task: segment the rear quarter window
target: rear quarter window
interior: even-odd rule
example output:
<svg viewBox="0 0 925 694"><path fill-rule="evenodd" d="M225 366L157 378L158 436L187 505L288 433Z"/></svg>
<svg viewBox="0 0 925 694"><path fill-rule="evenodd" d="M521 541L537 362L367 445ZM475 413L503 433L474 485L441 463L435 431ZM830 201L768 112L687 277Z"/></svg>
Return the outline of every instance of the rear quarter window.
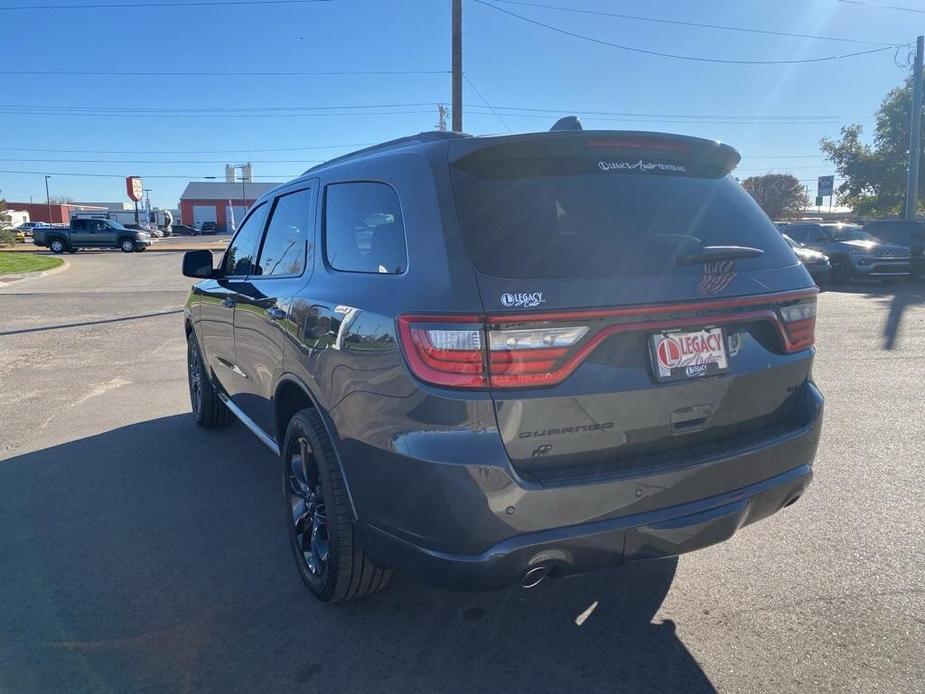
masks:
<svg viewBox="0 0 925 694"><path fill-rule="evenodd" d="M408 262L403 219L397 192L387 184L375 182L351 182L327 185L325 192L324 235L326 260L332 268L338 271L377 274L400 274L406 270Z"/></svg>

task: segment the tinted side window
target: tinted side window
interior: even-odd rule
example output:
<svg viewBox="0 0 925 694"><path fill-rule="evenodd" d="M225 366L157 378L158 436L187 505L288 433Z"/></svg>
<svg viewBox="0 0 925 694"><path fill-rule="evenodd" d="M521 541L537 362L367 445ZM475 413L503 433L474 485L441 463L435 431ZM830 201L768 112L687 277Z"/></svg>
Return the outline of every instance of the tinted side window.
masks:
<svg viewBox="0 0 925 694"><path fill-rule="evenodd" d="M806 242L808 229L805 227L788 227L783 231L794 240L800 243Z"/></svg>
<svg viewBox="0 0 925 694"><path fill-rule="evenodd" d="M263 276L297 276L303 272L306 261L306 251L310 234L311 190L304 190L279 197L272 213L263 244L256 273Z"/></svg>
<svg viewBox="0 0 925 694"><path fill-rule="evenodd" d="M325 199L325 246L328 263L336 270L354 272L399 274L407 268L407 255L402 217L397 193L389 186L381 183L360 182L327 185Z"/></svg>
<svg viewBox="0 0 925 694"><path fill-rule="evenodd" d="M223 263L223 268L226 275L238 276L251 274L255 265L258 248L266 219L268 206L264 203L257 207L253 211L242 224L226 252Z"/></svg>

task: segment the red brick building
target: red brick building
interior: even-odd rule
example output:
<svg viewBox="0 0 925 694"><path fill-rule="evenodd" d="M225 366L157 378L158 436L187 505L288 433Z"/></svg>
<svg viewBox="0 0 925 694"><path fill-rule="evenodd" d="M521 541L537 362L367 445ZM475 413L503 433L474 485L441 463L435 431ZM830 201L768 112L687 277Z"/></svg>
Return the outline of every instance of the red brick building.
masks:
<svg viewBox="0 0 925 694"><path fill-rule="evenodd" d="M45 203L31 203L12 201L6 201L7 209L29 212L30 221L36 221L68 224L73 213L82 212L104 211L108 208L73 203L69 204L58 204L54 203L49 206Z"/></svg>
<svg viewBox="0 0 925 694"><path fill-rule="evenodd" d="M180 215L183 223L199 227L205 222L210 221L216 223L220 232L232 233L234 227L240 222L249 206L265 192L280 184L247 182L242 186L241 182L232 183L207 181L189 183L180 198Z"/></svg>

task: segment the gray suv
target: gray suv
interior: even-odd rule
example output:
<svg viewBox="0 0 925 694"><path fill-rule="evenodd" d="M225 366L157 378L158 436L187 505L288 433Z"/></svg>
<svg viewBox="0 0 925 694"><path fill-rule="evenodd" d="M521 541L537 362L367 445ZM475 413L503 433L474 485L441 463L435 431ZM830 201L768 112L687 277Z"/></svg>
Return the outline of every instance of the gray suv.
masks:
<svg viewBox="0 0 925 694"><path fill-rule="evenodd" d="M835 283L845 283L857 278L871 278L887 280L910 276L911 255L908 247L886 243L866 232L858 225L838 223L801 223L787 226L781 231L804 247L823 253L829 257L831 265L831 280Z"/></svg>
<svg viewBox="0 0 925 694"><path fill-rule="evenodd" d="M731 174L740 157L730 146L695 138L654 133L571 130L498 137L432 132L397 140L328 161L255 201L216 268L208 250L185 255L184 274L198 279L184 308L192 414L202 427L222 427L237 418L278 456L287 531L299 575L320 600L342 601L378 590L396 569L443 587L472 590L522 584L687 552L726 540L743 527L794 503L808 487L822 422L823 399L812 380L817 287L776 229Z"/></svg>

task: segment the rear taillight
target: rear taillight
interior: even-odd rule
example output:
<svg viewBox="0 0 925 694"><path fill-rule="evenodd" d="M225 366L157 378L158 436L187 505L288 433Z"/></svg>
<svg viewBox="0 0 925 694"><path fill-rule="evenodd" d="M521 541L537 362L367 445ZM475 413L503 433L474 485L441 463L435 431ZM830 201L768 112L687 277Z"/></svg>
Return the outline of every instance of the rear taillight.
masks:
<svg viewBox="0 0 925 694"><path fill-rule="evenodd" d="M574 326L523 328L507 328L492 325L486 330L477 317L404 316L399 318L399 334L408 363L415 376L428 383L459 388L518 387L552 385L564 379L573 369L566 366L568 356L589 330L588 326Z"/></svg>
<svg viewBox="0 0 925 694"><path fill-rule="evenodd" d="M790 352L796 352L813 346L815 329L817 304L816 297L780 308L779 311L785 338L785 351Z"/></svg>
<svg viewBox="0 0 925 694"><path fill-rule="evenodd" d="M408 363L413 373L423 381L437 385L461 388L484 388L488 386L485 364L483 329L478 317L470 316L437 317L433 316L401 316L398 322L400 339Z"/></svg>

